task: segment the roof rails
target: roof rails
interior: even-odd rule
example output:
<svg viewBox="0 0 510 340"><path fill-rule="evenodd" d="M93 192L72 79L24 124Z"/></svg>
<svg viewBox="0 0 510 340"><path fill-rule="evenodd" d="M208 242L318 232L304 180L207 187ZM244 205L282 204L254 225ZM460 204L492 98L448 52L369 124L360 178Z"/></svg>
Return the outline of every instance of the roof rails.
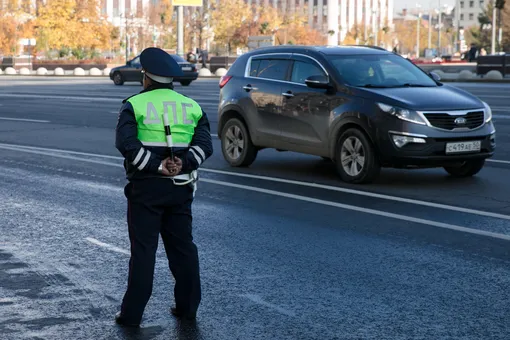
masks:
<svg viewBox="0 0 510 340"><path fill-rule="evenodd" d="M388 51L385 48L373 45L359 45L351 44L349 45L342 45L344 46L361 47L363 47L375 49L386 51Z"/></svg>

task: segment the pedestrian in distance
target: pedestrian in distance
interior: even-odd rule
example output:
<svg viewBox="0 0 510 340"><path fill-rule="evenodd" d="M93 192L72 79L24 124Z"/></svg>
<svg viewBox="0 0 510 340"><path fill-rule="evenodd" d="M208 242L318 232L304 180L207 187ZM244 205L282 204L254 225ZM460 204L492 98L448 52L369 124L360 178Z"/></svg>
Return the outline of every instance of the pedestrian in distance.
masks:
<svg viewBox="0 0 510 340"><path fill-rule="evenodd" d="M175 280L174 294L175 304L170 310L173 315L180 318L194 319L201 300L201 289L198 253L192 234L192 203L194 199L198 177L197 170L213 153L209 122L206 114L195 101L173 90L173 78L184 76L181 68L169 54L158 48L151 47L144 50L140 56L143 75L143 91L124 100L119 115L116 130L116 147L123 156L128 183L123 191L127 200L127 221L131 253L127 286L120 309L115 318L118 325L139 327L146 306L152 294L155 263L159 237L161 235L168 260L170 270Z"/></svg>

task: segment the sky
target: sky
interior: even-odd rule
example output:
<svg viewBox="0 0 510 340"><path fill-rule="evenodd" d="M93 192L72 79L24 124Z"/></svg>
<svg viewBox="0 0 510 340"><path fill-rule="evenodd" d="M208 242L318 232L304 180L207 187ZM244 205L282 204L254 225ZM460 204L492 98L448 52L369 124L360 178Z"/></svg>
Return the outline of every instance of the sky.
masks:
<svg viewBox="0 0 510 340"><path fill-rule="evenodd" d="M439 7L439 3L442 6L446 4L450 6L454 6L456 1L454 0L432 0L434 1L426 0L394 0L394 7L396 12L401 12L402 9L405 8L411 9L416 7L416 4L420 4L422 9L427 9L431 7L434 8Z"/></svg>

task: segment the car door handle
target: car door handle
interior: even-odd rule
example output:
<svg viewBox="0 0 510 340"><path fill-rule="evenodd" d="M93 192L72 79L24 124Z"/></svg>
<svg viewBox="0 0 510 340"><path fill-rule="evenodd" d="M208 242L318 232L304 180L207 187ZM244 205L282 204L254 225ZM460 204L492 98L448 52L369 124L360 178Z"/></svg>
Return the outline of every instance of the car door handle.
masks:
<svg viewBox="0 0 510 340"><path fill-rule="evenodd" d="M295 97L293 96L295 95L290 92L289 92L282 93L283 96L288 97Z"/></svg>
<svg viewBox="0 0 510 340"><path fill-rule="evenodd" d="M249 91L255 91L259 89L255 87L252 87L251 85L247 85L243 87L244 90Z"/></svg>

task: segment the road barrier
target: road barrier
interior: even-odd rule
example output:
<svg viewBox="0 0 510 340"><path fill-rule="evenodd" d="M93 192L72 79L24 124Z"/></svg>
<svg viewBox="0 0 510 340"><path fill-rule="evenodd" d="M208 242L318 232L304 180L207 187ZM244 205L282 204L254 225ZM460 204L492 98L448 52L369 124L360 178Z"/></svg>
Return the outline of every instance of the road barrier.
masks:
<svg viewBox="0 0 510 340"><path fill-rule="evenodd" d="M477 64L476 71L477 75L485 75L493 71L499 72L503 77L510 76L510 54L503 54L501 55L495 55L479 56L477 60Z"/></svg>
<svg viewBox="0 0 510 340"><path fill-rule="evenodd" d="M83 77L87 76L94 77L108 77L111 69L107 68L103 70L96 68L92 68L88 70L78 67L73 70L65 70L62 68L57 68L53 71L41 67L36 70L31 71L27 68L23 68L18 71L10 67L2 71L0 69L0 75L45 76L70 76ZM506 78L502 73L497 70L491 70L483 75L477 75L476 73L469 70L463 70L459 72L445 72L441 69L435 69L431 71L440 76L442 82L453 82L457 81L464 82L510 82L510 72L508 72ZM218 68L213 72L206 68L199 68L199 78L215 78L224 76L229 71L225 68Z"/></svg>

